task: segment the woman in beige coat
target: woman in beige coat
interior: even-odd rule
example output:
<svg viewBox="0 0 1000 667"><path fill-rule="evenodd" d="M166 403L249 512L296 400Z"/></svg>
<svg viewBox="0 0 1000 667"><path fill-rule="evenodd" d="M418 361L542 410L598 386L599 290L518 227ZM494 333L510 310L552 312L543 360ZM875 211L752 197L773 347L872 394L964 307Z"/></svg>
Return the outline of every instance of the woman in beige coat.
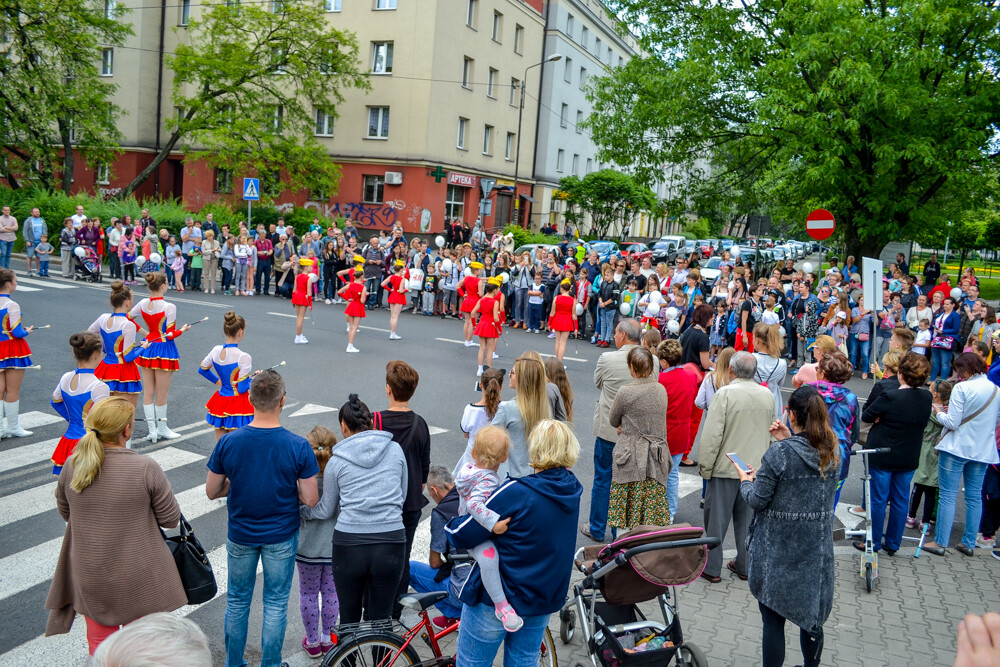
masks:
<svg viewBox="0 0 1000 667"><path fill-rule="evenodd" d="M204 280L203 292L214 294L217 280L217 272L219 261L221 254L221 245L215 238L214 230L207 230L203 241L201 247L203 258L204 270L203 274Z"/></svg>
<svg viewBox="0 0 1000 667"><path fill-rule="evenodd" d="M611 426L616 427L619 435L612 454L613 463L608 520L608 525L618 528L630 529L638 525L666 526L670 523L666 487L671 461L666 439L667 393L653 373L654 359L649 349L638 347L630 351L627 358L630 372L634 380L620 389L611 408L609 419Z"/></svg>
<svg viewBox="0 0 1000 667"><path fill-rule="evenodd" d="M180 519L180 509L162 469L151 459L124 447L134 428L134 407L125 399L112 397L95 405L86 419L87 434L79 441L61 473L56 488L57 509L68 524L55 573L45 605L50 611L45 636L68 633L77 612L86 618L89 652L92 656L100 643L121 626L151 613L175 610L188 602L175 563L158 527L174 528Z"/></svg>

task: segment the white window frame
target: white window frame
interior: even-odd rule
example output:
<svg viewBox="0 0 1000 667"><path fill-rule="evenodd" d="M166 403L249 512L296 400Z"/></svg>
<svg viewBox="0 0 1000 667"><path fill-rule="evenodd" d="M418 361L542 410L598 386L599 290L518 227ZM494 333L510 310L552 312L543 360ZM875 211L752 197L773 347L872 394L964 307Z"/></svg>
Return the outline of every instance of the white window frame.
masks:
<svg viewBox="0 0 1000 667"><path fill-rule="evenodd" d="M187 26L190 18L191 10L191 0L181 0L180 5L180 9L179 26Z"/></svg>
<svg viewBox="0 0 1000 667"><path fill-rule="evenodd" d="M571 14L567 14L566 21L566 34L572 39L573 35L575 31L575 17Z"/></svg>
<svg viewBox="0 0 1000 667"><path fill-rule="evenodd" d="M375 75L386 76L392 74L392 66L394 45L394 41L380 41L372 43L372 56L370 73ZM383 50L383 57L382 72L377 69L378 58L380 50Z"/></svg>
<svg viewBox="0 0 1000 667"><path fill-rule="evenodd" d="M607 55L607 64L610 66L612 62L613 58L613 51L612 47L608 46L606 51Z"/></svg>
<svg viewBox="0 0 1000 667"><path fill-rule="evenodd" d="M100 76L105 77L110 77L114 75L114 48L102 48L101 57L101 72Z"/></svg>
<svg viewBox="0 0 1000 667"><path fill-rule="evenodd" d="M587 158L586 161L586 174L584 175L592 173L593 169L593 162L592 158Z"/></svg>
<svg viewBox="0 0 1000 667"><path fill-rule="evenodd" d="M573 175L579 175L579 168L580 158L579 154L573 154L571 165L572 169L571 170Z"/></svg>
<svg viewBox="0 0 1000 667"><path fill-rule="evenodd" d="M385 185L384 180L384 176L378 175L365 174L363 177L363 183L362 202L372 204L380 204L384 203L384 191ZM369 186L372 188L372 198L368 197Z"/></svg>
<svg viewBox="0 0 1000 667"><path fill-rule="evenodd" d="M487 91L487 96L492 99L496 99L496 81L500 72L493 68L489 68L488 72Z"/></svg>
<svg viewBox="0 0 1000 667"><path fill-rule="evenodd" d="M334 12L342 12L342 0L324 0L324 11L329 13Z"/></svg>
<svg viewBox="0 0 1000 667"><path fill-rule="evenodd" d="M557 149L556 166L556 171L562 173L564 168L565 153L564 149Z"/></svg>
<svg viewBox="0 0 1000 667"><path fill-rule="evenodd" d="M569 108L567 103L562 103L561 106L559 120L561 128L568 128L568 112Z"/></svg>
<svg viewBox="0 0 1000 667"><path fill-rule="evenodd" d="M572 58L566 57L564 64L564 80L568 83L572 83L573 66L573 62Z"/></svg>
<svg viewBox="0 0 1000 667"><path fill-rule="evenodd" d="M462 87L468 90L472 90L472 79L474 72L474 59L464 55L463 59L462 82Z"/></svg>
<svg viewBox="0 0 1000 667"><path fill-rule="evenodd" d="M458 122L456 146L459 150L468 150L466 143L469 118L459 117Z"/></svg>
<svg viewBox="0 0 1000 667"><path fill-rule="evenodd" d="M385 140L389 139L389 124L390 118L389 114L390 106L368 106L368 127L366 134L366 139ZM376 118L375 128L376 134L371 134L373 113Z"/></svg>
<svg viewBox="0 0 1000 667"><path fill-rule="evenodd" d="M99 185L107 185L110 183L111 171L108 163L99 163L95 169L95 182Z"/></svg>
<svg viewBox="0 0 1000 667"><path fill-rule="evenodd" d="M520 89L520 81L512 76L511 81L510 88L509 105L513 107L517 107L519 101Z"/></svg>
<svg viewBox="0 0 1000 667"><path fill-rule="evenodd" d="M594 44L595 49L594 53L597 58L600 59L600 52L602 44L602 40L597 36L595 39L595 46Z"/></svg>
<svg viewBox="0 0 1000 667"><path fill-rule="evenodd" d="M285 75L287 71L285 63L285 53L283 48L279 46L274 46L271 50L273 64L272 65L272 72L277 75Z"/></svg>
<svg viewBox="0 0 1000 667"><path fill-rule="evenodd" d="M374 0L374 10L379 11L393 10L397 9L397 0Z"/></svg>
<svg viewBox="0 0 1000 667"><path fill-rule="evenodd" d="M274 106L271 131L275 134L281 135L283 131L283 105L278 104Z"/></svg>
<svg viewBox="0 0 1000 667"><path fill-rule="evenodd" d="M493 156L493 135L495 128L491 125L488 124L484 125L483 144L483 155L489 156Z"/></svg>
<svg viewBox="0 0 1000 667"><path fill-rule="evenodd" d="M588 75L587 69L581 66L579 76L579 86L582 90L584 88Z"/></svg>
<svg viewBox="0 0 1000 667"><path fill-rule="evenodd" d="M477 30L478 18L478 8L479 0L468 0L466 18L466 26L474 30Z"/></svg>
<svg viewBox="0 0 1000 667"><path fill-rule="evenodd" d="M576 120L575 129L578 134L582 134L583 131L581 126L583 121L583 111L578 109L576 113Z"/></svg>
<svg viewBox="0 0 1000 667"><path fill-rule="evenodd" d="M315 110L315 117L314 136L321 137L334 137L334 126L335 116L325 108L318 106Z"/></svg>
<svg viewBox="0 0 1000 667"><path fill-rule="evenodd" d="M514 52L519 55L523 55L524 27L519 24L515 24L514 41Z"/></svg>
<svg viewBox="0 0 1000 667"><path fill-rule="evenodd" d="M451 218L462 219L464 215L465 201L468 189L457 185L449 185L446 190L446 218Z"/></svg>
<svg viewBox="0 0 1000 667"><path fill-rule="evenodd" d="M506 136L505 159L512 162L515 158L516 142L516 134L513 132L507 132Z"/></svg>
<svg viewBox="0 0 1000 667"><path fill-rule="evenodd" d="M502 43L503 14L495 10L494 9L491 27L491 39L498 43Z"/></svg>
<svg viewBox="0 0 1000 667"><path fill-rule="evenodd" d="M104 7L104 15L105 19L110 20L114 20L117 18L116 14L117 4L117 0L105 0Z"/></svg>
<svg viewBox="0 0 1000 667"><path fill-rule="evenodd" d="M580 43L584 50L588 49L587 48L587 44L589 41L589 29L585 26L583 26L581 32L581 38Z"/></svg>

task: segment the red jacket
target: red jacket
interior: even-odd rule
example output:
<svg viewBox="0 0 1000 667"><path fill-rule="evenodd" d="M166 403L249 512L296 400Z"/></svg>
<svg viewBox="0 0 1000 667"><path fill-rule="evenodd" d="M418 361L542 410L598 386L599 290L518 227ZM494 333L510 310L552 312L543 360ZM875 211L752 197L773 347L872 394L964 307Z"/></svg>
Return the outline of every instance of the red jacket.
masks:
<svg viewBox="0 0 1000 667"><path fill-rule="evenodd" d="M928 304L932 303L933 299L933 294L936 292L943 292L943 298L950 296L950 294L952 287L949 283L940 283L932 289L927 293L928 300Z"/></svg>
<svg viewBox="0 0 1000 667"><path fill-rule="evenodd" d="M695 398L698 390L698 381L692 373L683 367L674 366L660 373L658 381L666 390L668 398L668 407L666 417L667 443L672 456L690 451L691 439L690 421Z"/></svg>

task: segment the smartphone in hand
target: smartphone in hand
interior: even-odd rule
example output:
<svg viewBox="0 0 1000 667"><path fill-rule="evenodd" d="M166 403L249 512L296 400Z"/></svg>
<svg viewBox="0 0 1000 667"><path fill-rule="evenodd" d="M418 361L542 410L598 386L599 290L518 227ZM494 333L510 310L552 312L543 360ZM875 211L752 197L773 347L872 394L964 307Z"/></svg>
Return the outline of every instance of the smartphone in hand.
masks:
<svg viewBox="0 0 1000 667"><path fill-rule="evenodd" d="M733 463L735 465L746 474L750 473L752 469L739 455L734 452L731 452L726 454L726 455Z"/></svg>

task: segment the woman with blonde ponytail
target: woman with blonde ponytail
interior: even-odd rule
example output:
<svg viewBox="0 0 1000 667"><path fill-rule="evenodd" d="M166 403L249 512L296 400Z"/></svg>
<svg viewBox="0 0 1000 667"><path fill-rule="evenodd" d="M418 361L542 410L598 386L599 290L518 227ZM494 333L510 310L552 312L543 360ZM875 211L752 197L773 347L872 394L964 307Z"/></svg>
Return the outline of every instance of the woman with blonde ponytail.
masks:
<svg viewBox="0 0 1000 667"><path fill-rule="evenodd" d="M163 471L155 461L125 447L133 432L135 408L127 398L112 396L93 406L85 421L86 434L78 441L56 484L56 505L67 526L56 570L44 608L50 610L45 636L68 633L77 612L85 617L90 656L101 642L121 626L150 613L172 611L186 604L187 598L171 554L159 529L177 527L181 511Z"/></svg>
<svg viewBox="0 0 1000 667"><path fill-rule="evenodd" d="M551 418L552 413L547 393L547 383L544 365L542 361L522 355L515 362L510 374L509 386L515 390L515 399L501 402L498 411L492 420L492 424L507 429L511 439L507 464L510 477L522 477L532 474L533 470L528 458L528 443L532 429L542 420Z"/></svg>

